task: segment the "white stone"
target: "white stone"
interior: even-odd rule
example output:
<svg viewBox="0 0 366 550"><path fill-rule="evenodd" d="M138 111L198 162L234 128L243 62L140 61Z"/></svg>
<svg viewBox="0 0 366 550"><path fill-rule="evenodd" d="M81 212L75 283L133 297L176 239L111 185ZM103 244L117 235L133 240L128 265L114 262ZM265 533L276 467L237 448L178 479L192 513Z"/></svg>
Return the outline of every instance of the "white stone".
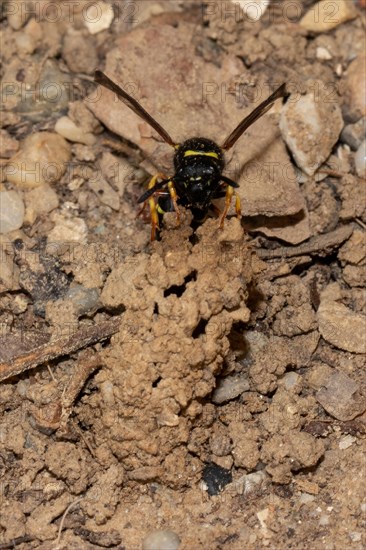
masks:
<svg viewBox="0 0 366 550"><path fill-rule="evenodd" d="M168 530L159 530L148 534L143 541L142 546L142 550L178 550L181 540L175 532Z"/></svg>
<svg viewBox="0 0 366 550"><path fill-rule="evenodd" d="M359 147L355 154L354 158L356 171L359 177L361 177L366 178L366 140L364 140Z"/></svg>
<svg viewBox="0 0 366 550"><path fill-rule="evenodd" d="M235 4L239 5L244 13L249 19L253 21L257 21L261 19L265 12L271 0L230 0Z"/></svg>
<svg viewBox="0 0 366 550"><path fill-rule="evenodd" d="M81 128L76 125L68 116L64 116L57 120L55 127L55 131L62 136L68 140L74 142L81 143L87 145L93 145L96 140L95 136L91 132L86 132Z"/></svg>
<svg viewBox="0 0 366 550"><path fill-rule="evenodd" d="M326 48L320 46L316 48L316 55L317 59L324 60L328 60L332 59L332 55L330 53Z"/></svg>
<svg viewBox="0 0 366 550"><path fill-rule="evenodd" d="M338 446L339 446L339 449L344 450L350 447L351 445L358 439L350 435L347 435L341 439Z"/></svg>
<svg viewBox="0 0 366 550"><path fill-rule="evenodd" d="M298 166L308 175L313 175L320 166L330 155L333 147L338 139L343 127L343 119L340 107L337 102L331 101L324 96L326 86L320 81L314 86L314 91L293 100L290 98L282 110L280 124L282 135L291 151Z"/></svg>
<svg viewBox="0 0 366 550"><path fill-rule="evenodd" d="M322 0L310 8L300 21L300 26L311 32L317 32L319 33L328 31L347 21L357 17L357 11L353 3L349 0L332 0L331 2L328 0Z"/></svg>
<svg viewBox="0 0 366 550"><path fill-rule="evenodd" d="M112 6L102 1L99 1L90 3L85 10L83 10L84 21L85 25L91 34L96 34L104 30L109 28L113 20L114 16L114 12Z"/></svg>
<svg viewBox="0 0 366 550"><path fill-rule="evenodd" d="M23 223L25 210L23 201L19 194L15 191L12 190L8 191L0 191L0 233L4 234L20 228Z"/></svg>

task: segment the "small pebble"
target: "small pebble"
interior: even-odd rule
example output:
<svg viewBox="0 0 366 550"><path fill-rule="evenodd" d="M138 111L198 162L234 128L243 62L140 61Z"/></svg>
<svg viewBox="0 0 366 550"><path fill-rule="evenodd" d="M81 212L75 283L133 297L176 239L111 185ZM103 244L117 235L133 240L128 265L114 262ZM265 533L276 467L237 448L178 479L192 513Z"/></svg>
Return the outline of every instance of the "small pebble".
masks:
<svg viewBox="0 0 366 550"><path fill-rule="evenodd" d="M328 60L332 59L332 55L330 53L326 48L320 46L316 48L316 55L317 59L322 60Z"/></svg>
<svg viewBox="0 0 366 550"><path fill-rule="evenodd" d="M267 480L268 476L264 470L261 470L242 476L231 484L235 490L236 493L242 495L246 497L252 493L259 490L257 489L264 484Z"/></svg>
<svg viewBox="0 0 366 550"><path fill-rule="evenodd" d="M319 361L314 361L312 367L308 370L306 378L307 385L313 389L318 390L323 386L325 386L331 375L333 371L332 368L328 365Z"/></svg>
<svg viewBox="0 0 366 550"><path fill-rule="evenodd" d="M271 538L271 533L268 528L266 523L270 518L270 510L268 507L257 512L256 514L260 524L262 536L265 538Z"/></svg>
<svg viewBox="0 0 366 550"><path fill-rule="evenodd" d="M91 162L95 161L96 157L96 155L92 147L81 144L74 144L73 147L73 152L75 156L75 157L78 161L87 162Z"/></svg>
<svg viewBox="0 0 366 550"><path fill-rule="evenodd" d="M32 189L45 184L58 181L62 176L66 170L67 164L70 158L70 147L63 137L51 132L37 132L28 136L22 143L20 149L9 161L5 169L6 178L21 189Z"/></svg>
<svg viewBox="0 0 366 550"><path fill-rule="evenodd" d="M282 381L285 388L290 391L301 391L302 387L302 377L298 374L295 372L289 372L284 375L284 376Z"/></svg>
<svg viewBox="0 0 366 550"><path fill-rule="evenodd" d="M24 219L25 210L23 201L19 194L15 191L11 190L9 191L0 191L0 233L3 234L13 231L22 227Z"/></svg>
<svg viewBox="0 0 366 550"><path fill-rule="evenodd" d="M215 404L220 404L226 401L234 399L242 393L250 389L250 385L247 376L234 375L232 376L228 376L223 379L219 380L216 388L213 393L212 400Z"/></svg>
<svg viewBox="0 0 366 550"><path fill-rule="evenodd" d="M362 540L362 536L360 532L349 532L348 534L352 542L360 542Z"/></svg>
<svg viewBox="0 0 366 550"><path fill-rule="evenodd" d="M23 313L27 310L28 306L28 300L26 296L19 294L18 294L13 298L12 308L14 312L14 313L19 314Z"/></svg>
<svg viewBox="0 0 366 550"><path fill-rule="evenodd" d="M298 166L311 177L330 155L334 145L337 141L343 126L343 120L341 110L338 103L328 101L323 96L325 88L323 83L319 82L317 98L313 92L302 96L296 101L288 101L282 109L280 124L282 135L293 155Z"/></svg>
<svg viewBox="0 0 366 550"><path fill-rule="evenodd" d="M178 426L180 421L179 416L170 411L162 411L161 413L157 415L156 420L157 424L160 426L167 426L171 427Z"/></svg>
<svg viewBox="0 0 366 550"><path fill-rule="evenodd" d="M310 8L300 21L300 25L308 31L320 33L328 31L347 21L348 21L357 17L358 13L353 3L348 0L333 0L330 2L327 0L322 0Z"/></svg>
<svg viewBox="0 0 366 550"><path fill-rule="evenodd" d="M325 526L329 524L330 520L330 519L329 515L323 514L322 514L319 519L319 525L321 526Z"/></svg>
<svg viewBox="0 0 366 550"><path fill-rule="evenodd" d="M312 502L315 500L315 496L307 493L301 493L298 499L299 504L307 504Z"/></svg>
<svg viewBox="0 0 366 550"><path fill-rule="evenodd" d="M357 353L366 353L366 316L355 312L344 305L335 301L322 300L318 309L317 315L318 319L320 333L325 340L336 347L346 351Z"/></svg>
<svg viewBox="0 0 366 550"><path fill-rule="evenodd" d="M114 16L114 12L112 6L102 1L97 1L90 4L86 10L84 10L84 21L85 25L89 31L92 35L96 34L104 30L109 28L113 20Z"/></svg>
<svg viewBox="0 0 366 550"><path fill-rule="evenodd" d="M168 530L161 530L150 533L146 536L142 543L142 550L178 550L181 540L175 532Z"/></svg>
<svg viewBox="0 0 366 550"><path fill-rule="evenodd" d="M73 304L75 313L79 316L95 311L97 305L99 300L99 293L97 289L93 288L86 288L81 285L75 285L69 289L65 297L67 299L71 300Z"/></svg>
<svg viewBox="0 0 366 550"><path fill-rule="evenodd" d="M359 147L355 154L354 158L356 171L359 177L366 178L366 140L364 140Z"/></svg>
<svg viewBox="0 0 366 550"><path fill-rule="evenodd" d="M257 21L261 19L265 12L271 0L230 0L235 4L239 5L244 14L252 21Z"/></svg>
<svg viewBox="0 0 366 550"><path fill-rule="evenodd" d="M345 374L339 371L335 371L329 378L325 386L320 389L316 394L316 399L327 412L335 418L342 421L349 421L363 413L366 408L365 400L360 393L359 385L353 380Z"/></svg>
<svg viewBox="0 0 366 550"><path fill-rule="evenodd" d="M58 213L56 212L53 217L55 224L54 228L49 232L47 240L49 244L64 242L67 244L69 242L86 242L88 230L84 219L76 217L69 217L63 213Z"/></svg>
<svg viewBox="0 0 366 550"><path fill-rule="evenodd" d="M347 72L345 78L345 84L346 92L345 97L349 116L352 120L352 122L356 122L360 118L366 115L366 55L360 55L352 61L347 69Z"/></svg>
<svg viewBox="0 0 366 550"><path fill-rule="evenodd" d="M81 143L87 145L92 145L95 143L96 139L92 133L86 132L81 128L76 125L68 116L64 116L57 120L55 127L55 131L62 136L72 142Z"/></svg>
<svg viewBox="0 0 366 550"><path fill-rule="evenodd" d="M49 185L45 184L33 189L32 189L24 194L24 198L26 207L25 217L24 219L26 223L33 224L38 217L47 214L58 207L59 203L59 199L57 194Z"/></svg>
<svg viewBox="0 0 366 550"><path fill-rule="evenodd" d="M115 407L115 400L114 393L113 389L114 387L112 382L108 380L105 381L100 384L100 390L103 401L108 408L111 407Z"/></svg>
<svg viewBox="0 0 366 550"><path fill-rule="evenodd" d="M19 381L16 386L17 391L18 393L21 397L25 397L29 388L30 382L29 380L19 380Z"/></svg>
<svg viewBox="0 0 366 550"><path fill-rule="evenodd" d="M344 450L350 447L356 440L357 442L357 438L350 435L347 435L341 439L338 446L339 446L339 449Z"/></svg>
<svg viewBox="0 0 366 550"><path fill-rule="evenodd" d="M360 146L362 142L366 137L366 117L362 117L355 123L346 125L342 131L341 136L342 141L348 145L355 152Z"/></svg>
<svg viewBox="0 0 366 550"><path fill-rule="evenodd" d="M73 90L72 85L71 76L67 73L61 71L55 61L48 60L41 71L37 87L38 93L21 93L22 87L17 87L17 99L16 110L32 121L36 122L46 120L64 112L68 105ZM29 80L32 82L33 75L31 67L26 66L25 81ZM31 91L34 86L26 84L25 89Z"/></svg>
<svg viewBox="0 0 366 550"><path fill-rule="evenodd" d="M70 27L63 41L63 47L62 51L63 57L71 71L75 73L82 73L89 74L93 73L98 64L98 56L94 37L84 35L88 31L81 32Z"/></svg>

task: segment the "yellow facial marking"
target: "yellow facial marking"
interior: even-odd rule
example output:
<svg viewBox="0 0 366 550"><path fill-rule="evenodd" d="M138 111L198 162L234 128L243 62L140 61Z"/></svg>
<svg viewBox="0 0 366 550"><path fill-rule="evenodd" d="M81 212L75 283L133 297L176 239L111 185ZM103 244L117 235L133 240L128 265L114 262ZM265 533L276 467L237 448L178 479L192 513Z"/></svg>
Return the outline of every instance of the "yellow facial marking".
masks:
<svg viewBox="0 0 366 550"><path fill-rule="evenodd" d="M190 150L188 150L184 152L184 157L193 156L207 156L212 157L217 159L219 158L217 153L215 152L209 151L211 152L205 152Z"/></svg>

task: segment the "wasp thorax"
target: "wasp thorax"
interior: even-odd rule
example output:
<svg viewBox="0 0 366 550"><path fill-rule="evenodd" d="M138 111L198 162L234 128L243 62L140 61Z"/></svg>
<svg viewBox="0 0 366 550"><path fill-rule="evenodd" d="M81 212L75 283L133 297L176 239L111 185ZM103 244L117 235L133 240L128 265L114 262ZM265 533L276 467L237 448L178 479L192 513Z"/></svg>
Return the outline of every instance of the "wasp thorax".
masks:
<svg viewBox="0 0 366 550"><path fill-rule="evenodd" d="M178 169L188 164L200 162L210 162L214 165L221 171L224 166L224 156L220 147L213 141L207 138L195 137L187 140L180 144L175 154L174 161L175 168Z"/></svg>

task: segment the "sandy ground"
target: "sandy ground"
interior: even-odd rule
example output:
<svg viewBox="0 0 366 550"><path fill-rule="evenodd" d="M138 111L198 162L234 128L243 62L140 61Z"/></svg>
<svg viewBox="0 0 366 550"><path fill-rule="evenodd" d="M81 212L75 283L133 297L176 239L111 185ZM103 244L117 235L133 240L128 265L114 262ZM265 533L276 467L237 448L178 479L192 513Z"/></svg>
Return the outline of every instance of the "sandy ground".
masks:
<svg viewBox="0 0 366 550"><path fill-rule="evenodd" d="M0 344L0 548L39 549L226 549L361 550L365 543L365 377L366 323L365 310L366 218L364 144L365 2L336 0L327 8L310 1L255 3L263 17L248 18L237 2L47 2L4 2L1 7L2 83L0 217L1 229ZM224 174L238 182L243 216L239 222L232 207L222 231L214 214L196 228L189 210L180 207L180 226L174 213L165 215L160 240L150 243L148 208L139 218L137 200L155 172L173 173L173 151L149 125L92 80L96 67L103 70L146 108L179 144L191 136L205 136L220 144L249 112L285 81L290 94L250 127L227 154Z"/></svg>

